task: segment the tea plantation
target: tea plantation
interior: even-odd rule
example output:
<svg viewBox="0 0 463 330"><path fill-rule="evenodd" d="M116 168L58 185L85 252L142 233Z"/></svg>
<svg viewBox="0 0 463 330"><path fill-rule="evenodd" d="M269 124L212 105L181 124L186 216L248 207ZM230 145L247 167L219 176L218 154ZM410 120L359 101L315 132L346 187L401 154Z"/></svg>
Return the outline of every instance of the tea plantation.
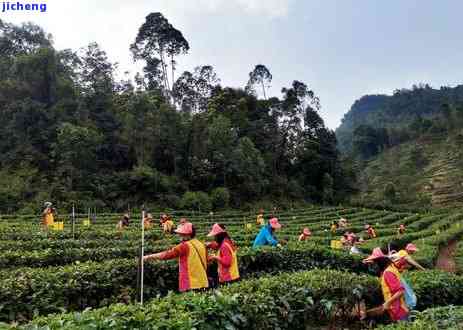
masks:
<svg viewBox="0 0 463 330"><path fill-rule="evenodd" d="M277 215L284 227L276 233L278 239L289 241L283 247L252 250L251 245L259 229L255 213L233 211L213 214L182 212L173 212L174 220L185 217L195 224L200 240L206 240L206 234L214 222L223 223L239 248L238 252L241 281L218 289L197 293L177 294L178 267L176 262L150 262L145 264L145 305L137 303L137 258L140 246L140 216L134 216L129 228L120 233L115 227L121 215L101 214L89 225L85 224L86 216L77 216L74 233L69 219L65 219L64 230L43 231L36 216L0 216L0 328L33 329L252 329L358 329L376 327L383 329L462 329L463 323L463 302L463 277L459 275L460 244L456 250L457 273L450 273L434 269L441 250L451 241L459 241L463 234L463 211L436 211L421 214L346 207L312 207L282 211ZM354 308L363 300L369 308L381 305L383 300L377 275L361 261L374 247L387 245L392 241L402 244L414 242L420 251L413 257L429 270L407 272L405 276L413 287L418 299L417 311L412 312L412 322L405 324L388 324L386 319L359 321ZM331 249L330 242L339 239L343 231L331 233L330 224L341 217L349 220L349 229L361 236L367 223L375 227L378 237L364 242L360 247L363 255L350 255L348 251ZM162 251L179 242L175 235L165 235L156 223L152 228L146 231L146 253ZM313 235L305 242L296 242L303 227L309 227ZM397 229L400 224L406 224L406 233L398 237Z"/></svg>

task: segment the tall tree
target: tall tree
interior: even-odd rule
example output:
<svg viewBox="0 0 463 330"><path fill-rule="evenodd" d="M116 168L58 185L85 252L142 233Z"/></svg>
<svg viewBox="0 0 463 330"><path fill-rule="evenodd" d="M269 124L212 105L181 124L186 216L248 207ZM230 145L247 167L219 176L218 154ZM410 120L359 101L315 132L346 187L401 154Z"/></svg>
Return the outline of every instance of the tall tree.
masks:
<svg viewBox="0 0 463 330"><path fill-rule="evenodd" d="M178 78L173 87L173 94L174 98L180 105L180 109L186 112L201 112L207 110L208 99L211 97L213 89L217 86L220 81L212 66L208 65L196 67L193 73L186 71Z"/></svg>
<svg viewBox="0 0 463 330"><path fill-rule="evenodd" d="M253 91L255 85L260 85L262 89L263 95L265 100L267 100L266 92L266 88L269 88L269 84L270 84L273 78L272 75L269 70L265 65L259 64L257 65L256 65L253 71L249 73L249 80L246 89L249 91Z"/></svg>
<svg viewBox="0 0 463 330"><path fill-rule="evenodd" d="M168 62L169 58L172 72L172 85L174 81L175 57L181 54L186 54L189 50L189 44L180 31L174 28L164 16L160 13L151 13L146 17L146 21L140 28L135 41L130 48L133 54L135 60L145 60L147 64L145 71L155 76L161 73L166 94L170 94L170 85L168 75ZM159 72L159 63L161 67Z"/></svg>

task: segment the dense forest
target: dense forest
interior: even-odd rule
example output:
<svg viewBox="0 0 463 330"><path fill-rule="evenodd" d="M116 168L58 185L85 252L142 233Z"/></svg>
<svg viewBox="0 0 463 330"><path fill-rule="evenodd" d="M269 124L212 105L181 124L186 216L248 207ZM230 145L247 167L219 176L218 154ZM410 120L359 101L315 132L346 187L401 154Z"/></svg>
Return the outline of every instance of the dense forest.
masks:
<svg viewBox="0 0 463 330"><path fill-rule="evenodd" d="M296 80L281 90L281 97L269 97L267 89L272 80L272 72L263 64L251 65L247 84L241 88L223 87L212 65L202 65L180 74L176 70L178 56L188 54L190 46L186 38L160 13L149 14L130 47L134 60L143 64L143 71L122 80L117 80L117 64L109 62L107 53L94 43L77 50L58 50L54 48L52 38L40 27L31 23L15 25L0 21L0 115L2 127L0 134L0 212L35 212L47 199L67 209L70 203L116 210L143 203L161 207L215 209L228 206L245 207L257 202L280 202L292 200L334 203L345 197L352 187L352 173L342 169L334 132L326 128L319 112L321 107L319 98L305 83Z"/></svg>
<svg viewBox="0 0 463 330"><path fill-rule="evenodd" d="M435 89L426 84L414 85L411 89L404 89L396 90L392 96L382 95L367 95L355 102L351 109L344 117L341 125L336 131L336 135L339 142L339 149L343 152L353 153L363 159L368 159L380 153L386 149L418 138L427 135L444 135L457 129L463 127L463 85L452 88L446 87Z"/></svg>

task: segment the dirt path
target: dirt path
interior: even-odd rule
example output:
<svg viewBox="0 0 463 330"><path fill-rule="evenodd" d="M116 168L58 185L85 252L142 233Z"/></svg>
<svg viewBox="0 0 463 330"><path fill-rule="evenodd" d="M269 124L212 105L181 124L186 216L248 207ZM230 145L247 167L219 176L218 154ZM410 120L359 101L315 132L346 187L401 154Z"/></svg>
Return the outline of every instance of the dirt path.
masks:
<svg viewBox="0 0 463 330"><path fill-rule="evenodd" d="M455 273L457 269L455 260L454 259L455 254L457 249L458 242L455 240L449 242L447 246L445 246L440 249L438 258L436 262L436 268L442 270L450 272Z"/></svg>

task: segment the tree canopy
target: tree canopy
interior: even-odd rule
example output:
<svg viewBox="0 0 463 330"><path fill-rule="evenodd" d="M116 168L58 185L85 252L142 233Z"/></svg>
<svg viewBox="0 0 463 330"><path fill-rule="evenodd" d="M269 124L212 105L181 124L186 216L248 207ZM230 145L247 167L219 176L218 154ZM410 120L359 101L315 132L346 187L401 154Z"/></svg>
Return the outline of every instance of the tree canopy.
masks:
<svg viewBox="0 0 463 330"><path fill-rule="evenodd" d="M231 88L222 85L212 65L202 65L174 77L177 55L188 53L190 46L185 37L159 12L147 16L130 48L135 59L144 61L144 71L122 81L116 79L117 65L109 61L106 53L96 42L77 50L56 50L50 36L35 24L16 25L0 22L0 113L3 128L0 132L0 211L36 209L45 198L65 204L78 201L100 207L123 209L127 204L148 203L181 208L181 197L211 195L211 206L230 205L239 207L255 201L293 199L333 202L344 197L343 191L349 186L340 163L334 132L326 128L320 114L320 100L307 84L297 80L282 90L281 97L268 97L266 88L273 77L264 65L257 65L250 77L250 84L263 88L263 99L259 98L250 88Z"/></svg>

